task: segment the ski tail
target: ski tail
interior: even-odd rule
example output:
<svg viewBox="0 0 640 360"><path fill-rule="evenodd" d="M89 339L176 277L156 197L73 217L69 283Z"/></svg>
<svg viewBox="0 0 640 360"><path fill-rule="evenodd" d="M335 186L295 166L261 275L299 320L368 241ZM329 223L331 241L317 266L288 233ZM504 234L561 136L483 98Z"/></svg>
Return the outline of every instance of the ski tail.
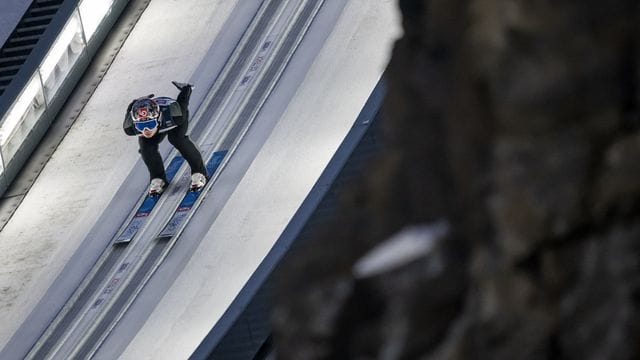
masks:
<svg viewBox="0 0 640 360"><path fill-rule="evenodd" d="M195 190L189 189L175 210L173 214L166 224L157 236L156 239L160 241L166 241L171 239L178 234L185 225L190 215L197 207L197 201L201 194L210 184L209 181L204 187ZM206 164L209 179L211 179L227 154L229 150L224 150L215 152L211 155Z"/></svg>

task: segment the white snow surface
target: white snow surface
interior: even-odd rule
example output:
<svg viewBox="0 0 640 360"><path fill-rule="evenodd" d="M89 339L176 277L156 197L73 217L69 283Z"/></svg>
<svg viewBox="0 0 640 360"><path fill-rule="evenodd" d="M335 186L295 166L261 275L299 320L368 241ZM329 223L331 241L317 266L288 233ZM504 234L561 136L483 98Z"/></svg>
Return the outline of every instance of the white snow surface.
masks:
<svg viewBox="0 0 640 360"><path fill-rule="evenodd" d="M349 0L336 25L282 116L217 217L190 259L119 359L181 359L189 357L221 316L279 237L313 186L350 129L385 68L393 41L401 34L395 0ZM169 80L190 80L199 89L208 87L206 78L197 72L220 28L238 1L222 0L153 0L145 11L100 85L10 221L0 235L0 350L4 346L56 278L96 222L116 191L126 184L127 176L139 160L136 138L125 136L121 128L123 110L132 97L153 93L173 96L176 92ZM193 94L192 109L203 94Z"/></svg>
<svg viewBox="0 0 640 360"><path fill-rule="evenodd" d="M354 276L357 278L365 278L370 277L393 270L420 258L427 256L433 249L438 240L445 236L448 232L448 223L444 221L440 221L433 224L423 225L414 225L405 227L385 241L374 248L357 261L353 269Z"/></svg>
<svg viewBox="0 0 640 360"><path fill-rule="evenodd" d="M151 93L175 96L176 90L169 80L192 80L196 69L236 2L221 0L157 0L150 3L92 97L33 185L27 196L0 234L0 350L4 346L45 292L83 240L139 158L136 138L124 135L122 128L122 116L131 98ZM177 24L182 31L175 31Z"/></svg>

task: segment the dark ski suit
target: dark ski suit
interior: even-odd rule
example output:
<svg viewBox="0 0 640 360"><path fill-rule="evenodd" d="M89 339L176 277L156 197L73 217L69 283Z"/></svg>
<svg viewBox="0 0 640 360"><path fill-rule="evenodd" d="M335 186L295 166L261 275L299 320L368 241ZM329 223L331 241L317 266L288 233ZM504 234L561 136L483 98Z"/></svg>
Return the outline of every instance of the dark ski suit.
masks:
<svg viewBox="0 0 640 360"><path fill-rule="evenodd" d="M139 152L150 174L150 179L159 178L167 182L163 161L158 146L167 134L169 141L181 154L191 167L191 173L201 173L208 177L202 157L197 147L186 134L188 128L189 112L188 108L191 91L191 86L185 86L175 100L168 97L154 97L150 95L159 105L160 111L158 130L152 138L146 138L134 127L130 112L135 100L130 103L126 112L123 127L125 133L131 136L138 135Z"/></svg>

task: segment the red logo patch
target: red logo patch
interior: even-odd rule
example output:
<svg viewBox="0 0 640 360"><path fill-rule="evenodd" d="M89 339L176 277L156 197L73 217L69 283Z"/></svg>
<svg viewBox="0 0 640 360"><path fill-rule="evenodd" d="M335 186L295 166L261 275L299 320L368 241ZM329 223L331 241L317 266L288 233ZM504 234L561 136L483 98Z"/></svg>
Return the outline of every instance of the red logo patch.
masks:
<svg viewBox="0 0 640 360"><path fill-rule="evenodd" d="M147 118L148 116L148 112L146 108L142 108L138 109L138 117L141 118Z"/></svg>

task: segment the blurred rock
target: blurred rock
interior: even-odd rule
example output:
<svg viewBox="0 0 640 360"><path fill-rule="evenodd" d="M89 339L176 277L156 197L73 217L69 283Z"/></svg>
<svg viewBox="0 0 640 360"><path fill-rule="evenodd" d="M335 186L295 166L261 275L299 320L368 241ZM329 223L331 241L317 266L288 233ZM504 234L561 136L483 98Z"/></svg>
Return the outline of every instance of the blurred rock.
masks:
<svg viewBox="0 0 640 360"><path fill-rule="evenodd" d="M593 210L595 217L601 219L608 215L617 216L630 216L640 210L640 170L640 132L626 136L621 136L605 151L602 168L598 175Z"/></svg>
<svg viewBox="0 0 640 360"><path fill-rule="evenodd" d="M559 303L559 317L558 322L559 346L567 357L578 359L636 359L640 354L640 315L638 311L638 295L640 295L640 254L640 223L631 226L618 225L609 230L606 234L595 235L584 242L579 264L577 281L569 287Z"/></svg>
<svg viewBox="0 0 640 360"><path fill-rule="evenodd" d="M640 359L640 176L639 46L640 3L632 0L555 2L504 0L399 0L405 34L395 45L387 73L388 95L384 103L385 154L364 180L347 194L339 218L288 258L282 269L274 322L274 342L280 359ZM425 254L368 276L354 276L352 269L370 251L409 225L431 224L446 218L449 232Z"/></svg>

